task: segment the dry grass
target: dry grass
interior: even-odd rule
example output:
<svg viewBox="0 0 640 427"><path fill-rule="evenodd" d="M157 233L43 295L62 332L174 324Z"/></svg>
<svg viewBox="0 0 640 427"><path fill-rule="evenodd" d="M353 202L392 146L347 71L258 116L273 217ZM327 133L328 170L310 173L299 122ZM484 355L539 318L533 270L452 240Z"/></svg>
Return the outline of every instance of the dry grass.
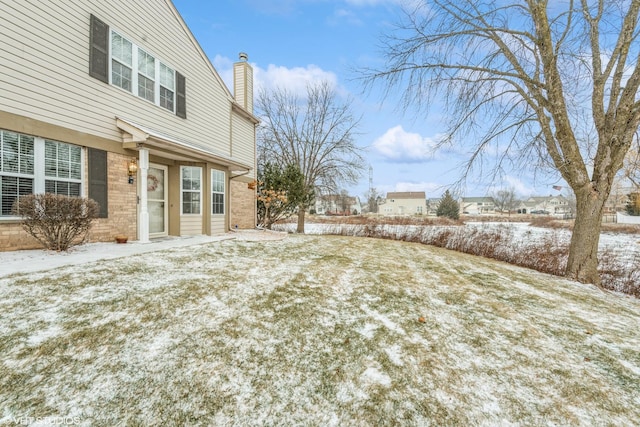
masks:
<svg viewBox="0 0 640 427"><path fill-rule="evenodd" d="M506 262L515 265L562 277L566 269L570 242L568 238L557 233L550 233L534 238L526 238L514 235L513 228L506 224L489 227L458 227L459 223L449 224L412 223L404 224L393 219L387 222L382 217L376 221L347 223L336 222L324 228L323 234L367 237L415 242ZM604 250L599 253L599 269L604 289L625 293L640 298L640 273L635 267L640 263L640 259L636 259L631 262L619 259L613 252ZM555 229L563 229L564 225L547 216L531 225Z"/></svg>
<svg viewBox="0 0 640 427"><path fill-rule="evenodd" d="M86 426L141 425L301 425L362 426L633 425L640 417L640 302L502 263L417 244L386 240L333 236L291 236L283 241L261 242L227 241L0 279L0 403L0 425L17 425L23 417L73 417Z"/></svg>

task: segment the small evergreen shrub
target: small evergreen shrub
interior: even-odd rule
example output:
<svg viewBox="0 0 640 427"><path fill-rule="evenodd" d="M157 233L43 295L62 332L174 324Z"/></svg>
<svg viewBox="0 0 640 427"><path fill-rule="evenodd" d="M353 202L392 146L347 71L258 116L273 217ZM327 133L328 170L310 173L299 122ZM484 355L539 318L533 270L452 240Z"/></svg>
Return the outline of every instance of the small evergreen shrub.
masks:
<svg viewBox="0 0 640 427"><path fill-rule="evenodd" d="M439 217L444 217L449 218L453 220L459 220L459 205L458 203L449 192L447 189L446 191L437 207L436 215Z"/></svg>
<svg viewBox="0 0 640 427"><path fill-rule="evenodd" d="M640 216L640 193L632 193L627 195L627 199L628 198L626 206L626 210L627 214L634 216Z"/></svg>
<svg viewBox="0 0 640 427"><path fill-rule="evenodd" d="M66 196L48 193L22 196L13 206L13 213L23 218L23 229L50 250L61 251L66 251L72 246L81 242L84 238L92 225L92 221L99 214L98 205L93 199Z"/></svg>

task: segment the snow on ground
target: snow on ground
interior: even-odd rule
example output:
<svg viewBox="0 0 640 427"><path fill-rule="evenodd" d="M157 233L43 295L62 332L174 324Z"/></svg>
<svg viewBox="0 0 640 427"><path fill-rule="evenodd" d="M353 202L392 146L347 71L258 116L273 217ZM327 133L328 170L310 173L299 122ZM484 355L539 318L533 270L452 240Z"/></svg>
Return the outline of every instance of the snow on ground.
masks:
<svg viewBox="0 0 640 427"><path fill-rule="evenodd" d="M515 238L519 240L524 244L541 239L545 235L556 235L559 241L570 242L571 232L566 229L557 229L532 226L525 222L466 222L464 226L472 228L478 228L488 230L508 229L512 231ZM640 259L640 235L625 233L602 232L600 238L600 250L608 249L627 262L632 263ZM345 235L357 235L362 232L364 225L354 224L306 223L305 228L305 234L320 235L330 232L334 233L339 230ZM403 225L381 225L385 231L402 235L419 229L424 226L412 225ZM274 224L274 230L293 233L296 229L296 224L292 223ZM443 226L432 226L436 228Z"/></svg>
<svg viewBox="0 0 640 427"><path fill-rule="evenodd" d="M220 237L174 239L146 244L99 244L82 246L67 254L25 251L21 256L0 253L0 267L21 265L28 274L3 273L0 282L0 425L12 425L30 417L76 417L78 425L313 425L344 426L395 425L634 425L640 416L640 300L497 262L420 245L377 239L254 233Z"/></svg>
<svg viewBox="0 0 640 427"><path fill-rule="evenodd" d="M131 241L125 244L118 244L114 242L102 243L92 243L75 246L66 252L60 252L37 249L33 250L9 251L0 251L0 277L18 273L25 273L52 269L64 266L76 265L103 260L129 257L133 255L202 244L232 239L244 241L281 239L286 236L281 233L264 230L242 230L214 236L203 235L179 237L170 237L154 239L146 243Z"/></svg>

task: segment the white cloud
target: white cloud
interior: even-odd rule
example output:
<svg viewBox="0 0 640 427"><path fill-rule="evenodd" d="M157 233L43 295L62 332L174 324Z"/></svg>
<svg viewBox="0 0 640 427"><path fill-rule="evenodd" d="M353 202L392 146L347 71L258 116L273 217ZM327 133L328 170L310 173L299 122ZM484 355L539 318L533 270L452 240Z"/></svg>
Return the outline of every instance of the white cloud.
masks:
<svg viewBox="0 0 640 427"><path fill-rule="evenodd" d="M326 71L315 65L311 64L304 67L298 67L290 68L269 64L265 70L254 65L254 73L256 92L262 89L284 88L295 94L305 95L307 86L310 82L327 81L335 87L337 87L338 79L337 75L331 71Z"/></svg>
<svg viewBox="0 0 640 427"><path fill-rule="evenodd" d="M308 84L312 82L327 81L337 89L338 93L343 93L344 89L338 87L338 78L336 74L330 71L324 70L313 64L308 65L305 67L298 67L290 68L269 64L266 69L252 63L254 71L254 94L258 94L260 90L265 89L270 90L276 88L282 88L287 90L294 94L302 96L306 95L306 89ZM221 76L228 88L233 92L233 65L234 61L226 57L216 55L213 61L213 65Z"/></svg>
<svg viewBox="0 0 640 427"><path fill-rule="evenodd" d="M375 150L388 160L396 162L421 162L433 160L436 154L437 144L443 137L443 135L437 135L434 137L424 137L417 133L412 133L405 131L401 125L389 129L386 133L375 140L373 146Z"/></svg>
<svg viewBox="0 0 640 427"><path fill-rule="evenodd" d="M358 26L363 26L364 22L360 18L358 15L351 11L344 9L340 8L335 10L333 16L329 17L327 21L329 25L335 26L342 22L345 22L351 25Z"/></svg>
<svg viewBox="0 0 640 427"><path fill-rule="evenodd" d="M444 190L444 186L442 184L431 182L399 182L395 184L395 191L402 192L420 191L424 191L427 193L427 197L431 198L435 197L439 197Z"/></svg>
<svg viewBox="0 0 640 427"><path fill-rule="evenodd" d="M526 198L537 194L535 187L531 183L527 183L523 181L519 178L510 175L506 175L500 184L494 184L487 187L486 194L490 194L504 189L513 189L517 197Z"/></svg>

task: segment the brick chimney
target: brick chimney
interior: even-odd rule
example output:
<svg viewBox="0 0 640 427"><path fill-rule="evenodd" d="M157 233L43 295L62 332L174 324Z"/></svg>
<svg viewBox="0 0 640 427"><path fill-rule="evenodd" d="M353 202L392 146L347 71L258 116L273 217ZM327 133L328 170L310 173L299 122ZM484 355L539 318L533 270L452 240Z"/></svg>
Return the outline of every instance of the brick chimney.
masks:
<svg viewBox="0 0 640 427"><path fill-rule="evenodd" d="M234 64L234 97L237 103L253 115L253 70L251 66L248 62L248 55L242 51L239 55L239 61Z"/></svg>

